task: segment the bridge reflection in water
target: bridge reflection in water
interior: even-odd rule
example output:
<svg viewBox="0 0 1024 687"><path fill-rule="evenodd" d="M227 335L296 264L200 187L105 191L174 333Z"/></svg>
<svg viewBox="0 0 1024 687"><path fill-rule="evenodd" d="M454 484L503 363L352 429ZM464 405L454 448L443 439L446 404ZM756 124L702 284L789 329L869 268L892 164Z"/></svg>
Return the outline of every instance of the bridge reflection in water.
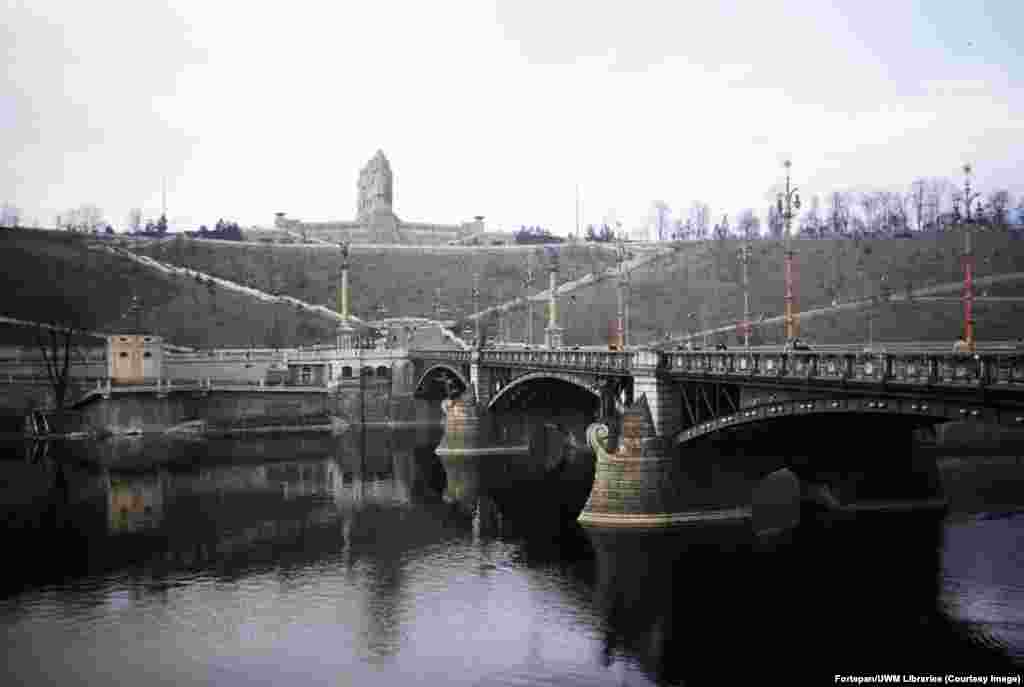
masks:
<svg viewBox="0 0 1024 687"><path fill-rule="evenodd" d="M18 580L0 593L0 619L11 648L0 676L96 685L143 676L142 667L179 682L249 683L258 679L305 685L345 678L382 686L419 674L451 684L676 684L759 676L788 682L831 679L836 672L936 672L955 668L999 672L1012 669L1005 647L1021 660L1019 562L1011 553L1024 529L1024 518L1010 516L951 522L932 515L807 525L775 537L757 537L747 526L724 523L651 533L580 529L566 503L589 492L592 466L582 456L540 451L500 460L434 455L441 434L436 428L410 432L370 431L330 438L253 441L248 464L237 442L179 443L159 470L124 472L75 466L72 446L52 446L49 453L18 464L48 486L58 518L6 533L12 549L39 552L12 570ZM27 646L62 646L62 661L43 666ZM560 431L523 417L524 426L551 434L550 446L558 446ZM722 475L695 475L715 488L727 482ZM748 455L751 461L777 464L779 457Z"/></svg>

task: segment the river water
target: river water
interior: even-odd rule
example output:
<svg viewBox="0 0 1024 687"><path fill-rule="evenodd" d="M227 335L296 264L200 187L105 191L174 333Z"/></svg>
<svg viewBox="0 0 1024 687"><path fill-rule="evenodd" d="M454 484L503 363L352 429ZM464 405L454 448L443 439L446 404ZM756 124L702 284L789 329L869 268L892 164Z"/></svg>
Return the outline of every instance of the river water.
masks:
<svg viewBox="0 0 1024 687"><path fill-rule="evenodd" d="M0 684L147 685L575 685L738 684L751 677L782 684L833 684L834 674L1020 674L1024 660L1024 469L1019 458L964 456L941 462L954 509L944 516L866 518L850 523L802 527L788 535L758 539L746 525L696 526L669 534L592 534L573 522L589 487L592 465L578 456L562 462L544 454L441 462L433 453L441 430L354 430L342 435L203 441L108 440L102 444L4 445L0 470L6 560L0 596Z"/></svg>

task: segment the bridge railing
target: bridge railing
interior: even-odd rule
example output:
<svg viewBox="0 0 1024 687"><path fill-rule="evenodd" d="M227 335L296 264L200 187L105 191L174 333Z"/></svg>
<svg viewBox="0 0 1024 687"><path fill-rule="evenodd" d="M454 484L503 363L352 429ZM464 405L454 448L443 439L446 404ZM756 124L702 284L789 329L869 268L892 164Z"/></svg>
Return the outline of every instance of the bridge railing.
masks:
<svg viewBox="0 0 1024 687"><path fill-rule="evenodd" d="M480 363L517 367L540 366L565 369L627 373L633 368L635 361L635 351L626 351L555 349L513 350L485 350L480 353Z"/></svg>
<svg viewBox="0 0 1024 687"><path fill-rule="evenodd" d="M414 349L409 351L409 357L422 359L453 362L458 363L467 363L471 362L472 356L472 351L468 350L440 349Z"/></svg>
<svg viewBox="0 0 1024 687"><path fill-rule="evenodd" d="M1024 352L961 354L920 352L890 353L788 352L763 351L683 351L663 354L663 369L670 374L713 376L806 379L868 383L891 383L919 385L970 386L1009 385L1024 384Z"/></svg>

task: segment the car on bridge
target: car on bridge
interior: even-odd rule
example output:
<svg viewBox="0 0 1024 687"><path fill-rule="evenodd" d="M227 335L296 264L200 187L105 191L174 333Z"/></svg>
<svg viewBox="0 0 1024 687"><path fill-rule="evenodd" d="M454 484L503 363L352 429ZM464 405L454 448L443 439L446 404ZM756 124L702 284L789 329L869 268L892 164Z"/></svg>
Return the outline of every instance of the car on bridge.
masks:
<svg viewBox="0 0 1024 687"><path fill-rule="evenodd" d="M813 347L807 342L798 337L786 342L784 349L786 352L791 351L812 351Z"/></svg>

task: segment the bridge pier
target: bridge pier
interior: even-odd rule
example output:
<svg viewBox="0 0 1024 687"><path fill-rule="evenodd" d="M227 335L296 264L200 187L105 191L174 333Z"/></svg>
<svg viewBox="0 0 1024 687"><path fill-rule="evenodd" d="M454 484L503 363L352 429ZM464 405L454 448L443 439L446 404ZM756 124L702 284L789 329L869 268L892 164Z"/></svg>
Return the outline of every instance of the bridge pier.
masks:
<svg viewBox="0 0 1024 687"><path fill-rule="evenodd" d="M679 429L683 412L681 399L675 391L675 386L672 380L659 374L659 355L653 351L637 351L633 371L633 398L646 397L655 434L661 437L669 437Z"/></svg>
<svg viewBox="0 0 1024 687"><path fill-rule="evenodd" d="M609 432L606 425L594 424L587 429L587 438L596 455L595 476L590 496L578 519L581 525L593 528L619 528L654 529L702 521L741 520L749 515L749 509L726 508L720 509L695 509L688 479L668 439L658 436L646 396L642 395L637 402L625 409L621 443L617 450L610 452L607 441Z"/></svg>

